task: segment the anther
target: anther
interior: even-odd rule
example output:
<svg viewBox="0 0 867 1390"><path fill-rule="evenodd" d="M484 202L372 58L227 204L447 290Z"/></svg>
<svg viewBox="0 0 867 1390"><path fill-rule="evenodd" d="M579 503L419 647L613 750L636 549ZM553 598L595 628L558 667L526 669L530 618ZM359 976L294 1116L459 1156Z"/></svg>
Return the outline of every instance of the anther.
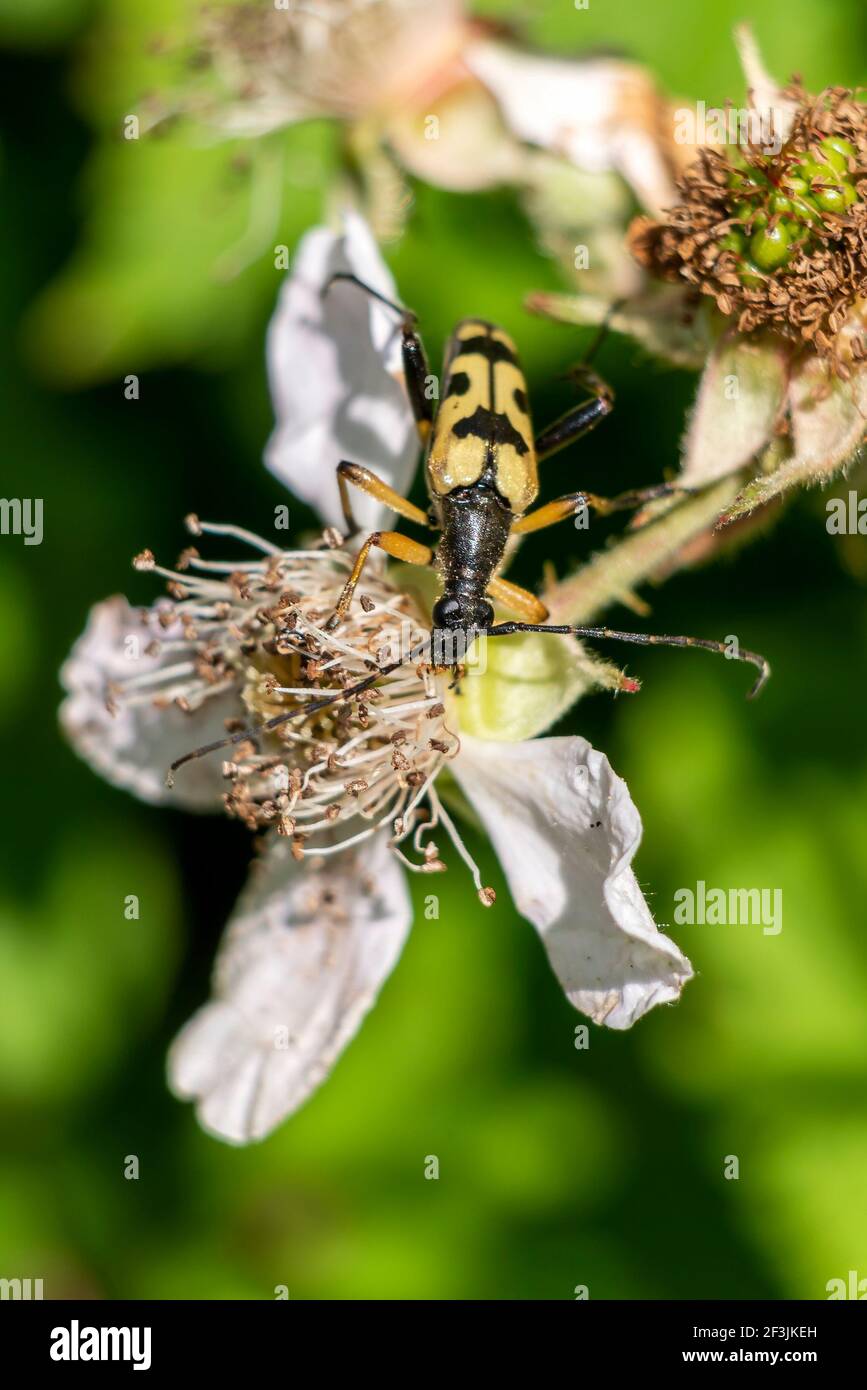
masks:
<svg viewBox="0 0 867 1390"><path fill-rule="evenodd" d="M187 547L181 552L176 561L175 568L179 571L184 571L188 569L191 561L200 558L199 551L194 547Z"/></svg>

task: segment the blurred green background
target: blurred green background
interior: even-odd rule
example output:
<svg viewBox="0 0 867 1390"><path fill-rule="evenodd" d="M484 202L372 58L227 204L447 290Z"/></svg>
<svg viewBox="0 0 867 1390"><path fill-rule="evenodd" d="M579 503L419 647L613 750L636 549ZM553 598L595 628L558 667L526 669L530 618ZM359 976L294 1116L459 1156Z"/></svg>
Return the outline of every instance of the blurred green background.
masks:
<svg viewBox="0 0 867 1390"><path fill-rule="evenodd" d="M204 994L216 943L249 861L249 837L238 824L146 808L99 782L57 737L58 667L96 598L120 590L144 604L156 591L128 562L145 544L169 558L182 546L187 511L263 529L284 495L259 462L270 425L262 337L279 282L268 255L228 283L212 267L243 230L250 174L236 146L117 141L118 121L146 89L149 38L189 9L181 0L0 0L2 495L45 498L44 544L0 538L0 715L4 724L0 912L0 1276L44 1277L46 1296L268 1298L284 1283L293 1298L559 1298L586 1284L592 1298L824 1297L827 1280L867 1271L867 919L866 562L863 540L827 536L822 495L797 499L772 535L728 562L676 579L652 598L658 630L732 634L771 657L775 678L757 706L745 704L743 671L681 652L637 653L628 664L646 683L636 700L586 699L564 724L607 752L643 812L646 833L637 868L660 922L672 922L674 890L696 883L783 889L783 932L774 938L751 926L671 928L698 971L677 1008L657 1010L627 1035L592 1029L589 1051L574 1048L576 1024L530 927L512 911L499 869L480 843L484 879L502 890L496 910L483 911L459 867L439 881L440 921L420 920L377 1007L327 1085L264 1145L236 1152L205 1136L163 1085L166 1043ZM724 0L701 8L691 0L594 0L587 12L560 0L525 9L530 35L567 52L614 45L651 64L672 93L719 103L743 90L729 36L736 19L752 17L769 64L780 77L800 69L810 87L864 80L867 19L862 0ZM391 256L405 300L417 308L434 359L454 318L478 312L501 320L519 337L539 425L566 406L568 391L552 380L583 346L575 331L529 318L519 306L527 289L562 286L556 267L538 256L512 194L450 195L418 187L407 236ZM671 467L694 379L650 364L625 343L607 343L600 364L619 392L616 416L554 470L575 469L599 492L655 480ZM290 244L318 215L333 132L315 125L285 137L293 180L278 238ZM588 541L565 526L527 544L520 571L531 582L549 555L564 569ZM141 373L141 400L124 400L122 378ZM141 896L141 921L123 919L125 894ZM423 1179L427 1154L440 1157L440 1181ZM724 1179L725 1156L739 1156L740 1179ZM140 1157L139 1181L122 1175L129 1154Z"/></svg>

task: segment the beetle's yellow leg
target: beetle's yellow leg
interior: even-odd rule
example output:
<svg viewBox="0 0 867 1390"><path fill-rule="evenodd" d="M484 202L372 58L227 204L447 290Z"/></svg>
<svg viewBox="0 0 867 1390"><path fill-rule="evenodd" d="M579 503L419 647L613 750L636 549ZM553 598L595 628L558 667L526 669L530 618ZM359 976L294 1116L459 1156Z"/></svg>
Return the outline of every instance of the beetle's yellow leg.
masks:
<svg viewBox="0 0 867 1390"><path fill-rule="evenodd" d="M501 577L495 577L488 586L487 594L510 611L521 616L526 622L544 623L550 614L548 608L531 592Z"/></svg>
<svg viewBox="0 0 867 1390"><path fill-rule="evenodd" d="M373 532L360 548L351 573L344 587L334 612L325 624L326 630L332 630L345 617L371 549L378 548L390 556L406 563L421 566L431 565L433 558L433 549L394 531Z"/></svg>
<svg viewBox="0 0 867 1390"><path fill-rule="evenodd" d="M337 475L341 504L350 537L355 535L359 529L352 511L349 488L351 484L405 518L420 525L430 526L429 518L425 512L403 497L375 474L363 466L344 460L338 464Z"/></svg>
<svg viewBox="0 0 867 1390"><path fill-rule="evenodd" d="M609 499L586 491L569 494L544 505L520 518L512 525L511 534L526 534L547 528L569 518L585 507L591 508L603 516L617 511L635 509L660 498L681 494L686 495L691 491L673 484L659 484L646 488L627 491Z"/></svg>

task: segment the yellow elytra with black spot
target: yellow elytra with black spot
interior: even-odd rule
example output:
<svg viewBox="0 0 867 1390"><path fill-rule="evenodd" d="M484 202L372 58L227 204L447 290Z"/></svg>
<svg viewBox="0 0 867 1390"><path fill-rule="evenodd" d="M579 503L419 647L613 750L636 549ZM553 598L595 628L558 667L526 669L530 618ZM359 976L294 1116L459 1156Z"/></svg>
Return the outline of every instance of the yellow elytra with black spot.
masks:
<svg viewBox="0 0 867 1390"><path fill-rule="evenodd" d="M443 390L432 431L426 464L432 495L442 497L458 489L484 482L495 488L516 516L525 512L538 495L538 470L525 379L514 342L504 330L478 318L460 321L449 341L445 357Z"/></svg>

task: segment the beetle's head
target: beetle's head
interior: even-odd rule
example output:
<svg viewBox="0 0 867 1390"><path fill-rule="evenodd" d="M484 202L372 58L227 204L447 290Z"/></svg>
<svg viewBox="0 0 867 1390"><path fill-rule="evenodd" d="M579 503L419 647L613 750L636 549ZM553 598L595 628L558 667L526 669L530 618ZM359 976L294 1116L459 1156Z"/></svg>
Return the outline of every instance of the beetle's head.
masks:
<svg viewBox="0 0 867 1390"><path fill-rule="evenodd" d="M492 625L494 618L493 606L483 597L464 594L443 594L434 605L432 612L431 659L434 667L442 669L450 668L456 670L463 666L479 632L484 632Z"/></svg>
<svg viewBox="0 0 867 1390"><path fill-rule="evenodd" d="M445 595L439 598L432 608L432 624L434 631L456 632L463 631L469 638L470 633L488 629L494 622L494 610L489 601L482 596L460 595Z"/></svg>

